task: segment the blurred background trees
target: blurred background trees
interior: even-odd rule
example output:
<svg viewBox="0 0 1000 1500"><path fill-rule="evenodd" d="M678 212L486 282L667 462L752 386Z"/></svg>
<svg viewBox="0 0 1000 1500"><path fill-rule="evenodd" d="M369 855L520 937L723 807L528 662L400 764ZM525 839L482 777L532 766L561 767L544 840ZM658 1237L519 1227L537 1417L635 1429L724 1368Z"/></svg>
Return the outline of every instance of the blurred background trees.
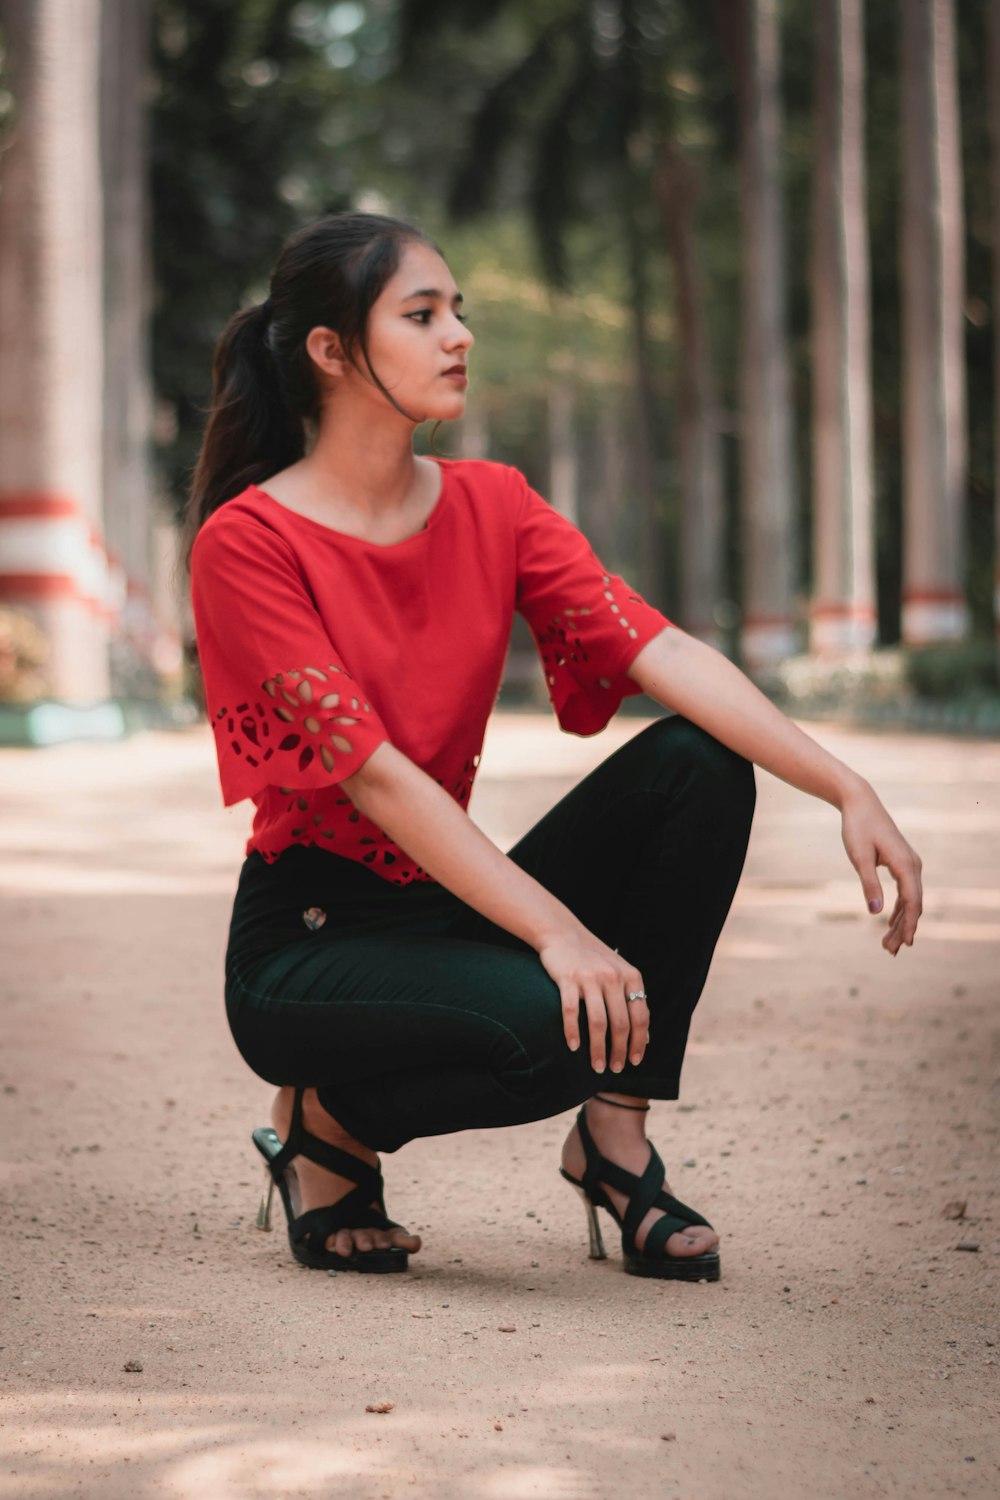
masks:
<svg viewBox="0 0 1000 1500"><path fill-rule="evenodd" d="M214 340L235 307L263 296L280 241L295 226L328 210L369 207L419 221L447 253L477 337L467 418L437 438L447 451L511 461L587 532L599 553L682 625L737 658L764 686L789 688L788 661L840 667L901 645L925 692L996 683L995 188L1000 0L462 0L147 0L144 70L154 459L159 493L179 514L205 420ZM122 0L87 0L109 41ZM143 215L118 184L118 231ZM0 29L26 12L25 0L0 0ZM104 98L105 159L113 162L114 106ZM121 341L134 318L112 294Z"/></svg>
<svg viewBox="0 0 1000 1500"><path fill-rule="evenodd" d="M966 371L991 391L989 182L985 7L961 6L957 33L951 3L776 0L549 0L545 3L426 0L218 4L160 0L155 6L154 197L158 244L157 385L177 425L162 454L179 489L194 457L212 339L226 311L262 289L278 241L292 224L327 209L369 204L418 219L438 236L466 293L478 338L467 432L452 443L521 464L654 599L691 629L760 667L804 647L831 652L901 639L904 562L911 548L913 642L993 636L992 408L981 394L963 410ZM911 526L904 529L904 482L913 488ZM943 35L953 54L931 58L926 49ZM904 464L903 411L908 411L910 466ZM922 372L942 389L913 393Z"/></svg>

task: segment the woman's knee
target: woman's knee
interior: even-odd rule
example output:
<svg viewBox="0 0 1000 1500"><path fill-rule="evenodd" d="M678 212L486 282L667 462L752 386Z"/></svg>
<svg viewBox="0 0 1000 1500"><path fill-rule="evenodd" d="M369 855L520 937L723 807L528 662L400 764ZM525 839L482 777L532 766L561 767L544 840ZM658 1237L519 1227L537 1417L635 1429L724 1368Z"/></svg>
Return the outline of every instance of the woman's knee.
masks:
<svg viewBox="0 0 1000 1500"><path fill-rule="evenodd" d="M508 1014L505 1038L498 1038L492 1053L494 1071L508 1091L522 1099L562 1095L570 1078L575 1080L588 1049L585 1008L580 1006L581 1046L577 1053L570 1050L565 1034L560 991L534 955L533 972L522 986L519 1002Z"/></svg>
<svg viewBox="0 0 1000 1500"><path fill-rule="evenodd" d="M678 714L659 719L642 731L633 743L643 741L642 750L649 758L649 786L663 789L682 773L690 788L701 783L713 798L724 798L734 811L742 808L749 818L755 808L756 786L753 762L739 754L692 720Z"/></svg>

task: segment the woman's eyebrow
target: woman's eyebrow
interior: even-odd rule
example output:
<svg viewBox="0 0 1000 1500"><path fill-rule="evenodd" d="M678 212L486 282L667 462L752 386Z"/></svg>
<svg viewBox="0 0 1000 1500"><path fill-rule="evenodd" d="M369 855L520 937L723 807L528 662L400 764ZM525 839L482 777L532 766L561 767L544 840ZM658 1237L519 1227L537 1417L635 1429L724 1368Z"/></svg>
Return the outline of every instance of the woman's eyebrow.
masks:
<svg viewBox="0 0 1000 1500"><path fill-rule="evenodd" d="M442 300L445 294L440 289L429 288L425 288L406 295L400 300L404 301L411 300L418 297ZM456 293L452 300L456 303L464 303L464 296L460 293Z"/></svg>

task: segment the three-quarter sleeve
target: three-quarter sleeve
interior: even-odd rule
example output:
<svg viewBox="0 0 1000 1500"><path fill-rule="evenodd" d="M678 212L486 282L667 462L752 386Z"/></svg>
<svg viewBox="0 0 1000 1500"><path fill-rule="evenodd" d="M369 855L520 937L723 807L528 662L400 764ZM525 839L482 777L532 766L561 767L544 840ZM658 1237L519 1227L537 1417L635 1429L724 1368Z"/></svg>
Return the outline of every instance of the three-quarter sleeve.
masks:
<svg viewBox="0 0 1000 1500"><path fill-rule="evenodd" d="M191 600L207 712L214 732L223 800L226 807L276 785L284 790L327 787L352 775L388 736L384 724L335 648L287 542L268 527L220 520L208 520L195 539L191 561Z"/></svg>
<svg viewBox="0 0 1000 1500"><path fill-rule="evenodd" d="M543 665L549 696L562 729L581 735L592 735L606 726L624 698L643 691L626 673L641 648L673 622L643 599L621 576L611 573L597 557L582 532L558 512L514 470L521 496L517 515L517 610L529 624Z"/></svg>

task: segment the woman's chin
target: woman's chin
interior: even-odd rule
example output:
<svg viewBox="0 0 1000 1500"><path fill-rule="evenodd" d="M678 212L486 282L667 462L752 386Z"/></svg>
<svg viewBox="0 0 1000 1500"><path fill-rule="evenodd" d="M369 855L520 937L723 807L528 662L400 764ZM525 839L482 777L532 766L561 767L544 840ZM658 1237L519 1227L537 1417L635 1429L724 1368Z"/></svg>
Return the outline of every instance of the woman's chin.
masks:
<svg viewBox="0 0 1000 1500"><path fill-rule="evenodd" d="M433 420L453 420L464 416L467 404L467 392L463 389L457 389L428 403L428 415Z"/></svg>

